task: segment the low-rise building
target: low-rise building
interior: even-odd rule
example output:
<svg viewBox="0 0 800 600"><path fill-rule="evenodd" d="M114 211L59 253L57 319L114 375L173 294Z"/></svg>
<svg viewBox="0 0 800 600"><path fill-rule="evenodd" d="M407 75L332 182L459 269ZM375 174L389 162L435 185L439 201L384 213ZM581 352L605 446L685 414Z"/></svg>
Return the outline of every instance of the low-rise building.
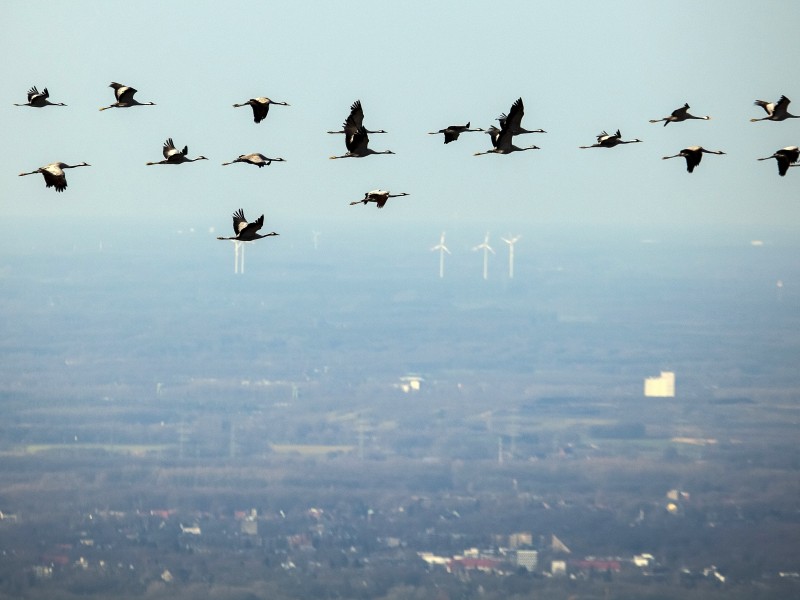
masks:
<svg viewBox="0 0 800 600"><path fill-rule="evenodd" d="M519 567L523 567L528 571L534 571L538 565L538 552L535 550L516 550L516 565Z"/></svg>
<svg viewBox="0 0 800 600"><path fill-rule="evenodd" d="M550 574L555 577L563 577L567 575L567 565L566 561L562 560L553 560L551 563L551 567Z"/></svg>
<svg viewBox="0 0 800 600"><path fill-rule="evenodd" d="M649 377L644 380L644 397L654 397L671 398L675 397L675 373L670 371L662 371L658 377Z"/></svg>

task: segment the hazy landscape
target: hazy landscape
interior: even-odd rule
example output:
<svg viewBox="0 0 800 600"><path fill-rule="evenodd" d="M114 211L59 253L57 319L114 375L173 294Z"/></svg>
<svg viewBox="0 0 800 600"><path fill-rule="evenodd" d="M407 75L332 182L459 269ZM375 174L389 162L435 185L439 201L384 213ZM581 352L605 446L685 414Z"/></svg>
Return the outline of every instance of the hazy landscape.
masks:
<svg viewBox="0 0 800 600"><path fill-rule="evenodd" d="M0 600L653 600L768 600L800 597L800 374L799 172L782 157L797 157L797 2L772 10L744 0L707 0L683 11L633 0L541 2L375 2L137 3L4 1L0 212ZM254 237L232 214L239 210L273 236L240 246L217 236ZM371 189L393 195L385 207L356 205ZM252 152L268 157L265 168L231 162ZM474 130L449 143L440 130L454 126Z"/></svg>
<svg viewBox="0 0 800 600"><path fill-rule="evenodd" d="M796 449L800 303L798 245L786 232L688 228L650 232L608 228L591 231L493 224L488 279L482 280L482 225L449 227L444 279L438 278L438 230L416 224L372 221L368 225L308 222L246 247L245 273L233 274L233 244L214 240L208 225L148 232L129 222L112 239L80 232L78 222L33 242L11 231L2 242L2 403L0 491L0 593L6 598L305 598L582 597L784 598L798 593L798 455ZM418 555L469 556L470 549L501 566L487 570L432 566ZM676 398L643 398L643 380L666 369L677 374ZM510 536L520 534L539 559L533 570L513 566ZM507 246L498 237L517 233L514 280L509 280ZM422 378L419 391L401 389L408 376ZM648 566L634 566L633 556L651 555ZM564 577L553 573L559 560L568 565Z"/></svg>

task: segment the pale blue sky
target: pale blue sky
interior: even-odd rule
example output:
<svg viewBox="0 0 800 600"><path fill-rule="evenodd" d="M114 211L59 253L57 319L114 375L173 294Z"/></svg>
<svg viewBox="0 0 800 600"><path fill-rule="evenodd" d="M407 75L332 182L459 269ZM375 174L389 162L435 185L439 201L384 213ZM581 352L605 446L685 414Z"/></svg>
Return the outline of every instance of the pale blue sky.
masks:
<svg viewBox="0 0 800 600"><path fill-rule="evenodd" d="M630 1L596 2L248 2L52 2L47 5L15 0L3 3L2 65L4 100L0 107L3 135L0 147L0 216L5 230L18 232L37 220L43 229L56 228L63 217L85 215L87 232L111 216L152 218L152 227L229 230L231 211L242 206L247 215L267 214L267 229L285 230L298 221L429 224L435 244L438 231L459 222L495 223L505 231L531 224L582 225L618 224L655 236L663 225L728 224L753 226L753 238L765 228L800 225L800 168L780 179L774 162L755 161L781 147L800 144L800 121L750 123L749 118L763 116L753 99L776 100L782 93L796 100L791 111L800 114L800 68L794 58L800 2L708 1L688 4ZM427 132L460 122L486 128L520 96L526 104L525 126L549 132L517 138L518 145L538 144L541 150L502 156L472 156L490 147L489 136L474 132L447 146ZM373 149L392 149L397 155L330 161L329 155L344 153L343 137L324 133L340 126L355 98L363 101L366 127L387 129L388 134L370 136ZM68 171L69 189L61 195L45 187L41 176L20 178L17 174L57 160L92 163L93 167ZM161 144L168 137L211 160L188 165L147 167L144 162L161 159ZM112 80L138 88L138 100L157 102L157 106L97 111L113 101ZM691 144L727 151L728 156L707 156L691 176L682 160L660 160ZM411 193L380 211L347 203L378 187ZM262 94L292 105L272 107L267 120L255 126L249 108L233 109L232 104ZM620 129L624 138L642 138L644 143L610 149L578 150L601 131ZM50 89L52 100L68 103L68 108L16 108L31 85ZM711 114L714 119L661 126L647 121L664 116L687 101L696 115ZM265 168L221 164L249 151L284 157L288 162Z"/></svg>

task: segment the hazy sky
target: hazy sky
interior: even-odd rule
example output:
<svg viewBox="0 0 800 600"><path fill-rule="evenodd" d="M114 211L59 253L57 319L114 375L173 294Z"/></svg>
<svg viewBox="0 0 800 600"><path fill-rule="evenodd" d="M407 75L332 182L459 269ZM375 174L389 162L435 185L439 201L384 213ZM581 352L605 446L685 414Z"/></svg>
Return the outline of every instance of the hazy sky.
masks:
<svg viewBox="0 0 800 600"><path fill-rule="evenodd" d="M495 223L507 230L523 230L525 224L582 225L622 224L648 235L667 225L752 224L752 238L771 226L793 227L800 223L800 169L779 178L775 163L755 161L787 145L800 145L800 121L750 123L749 118L764 116L754 99L776 100L782 93L798 101L790 108L800 115L800 68L792 57L797 45L800 3L720 0L684 4L631 1L589 2L248 2L51 2L46 6L25 0L3 2L3 81L0 216L4 233L55 230L65 216L86 216L84 236L104 226L105 217L151 218L153 228L229 231L231 211L242 206L248 216L267 215L267 230L287 231L298 221L411 224L423 222L435 233L458 222ZM473 132L446 146L429 132L458 122L486 128L520 96L526 104L525 126L549 132L516 138L518 145L537 144L541 150L508 155L472 156L490 147L488 135ZM343 137L324 133L339 128L356 98L364 103L366 127L390 132L371 136L371 147L397 154L331 161L329 155L345 153ZM58 161L91 163L92 167L68 171L69 188L62 195L45 188L41 176L19 177L17 173ZM177 166L144 166L147 161L161 160L161 145L167 136L212 160ZM682 159L660 160L692 144L726 151L728 156L707 156L691 176ZM114 100L111 80L138 88L137 99L157 106L97 111ZM644 143L609 149L578 150L601 131L620 129L624 138L642 138ZM347 204L376 187L411 193L381 209ZM272 107L266 121L255 125L250 110L231 106L261 94L292 105ZM648 123L685 103L713 120L663 125ZM222 167L220 163L254 151L288 160L263 169L241 164ZM69 107L20 108L31 85L50 89L51 99Z"/></svg>

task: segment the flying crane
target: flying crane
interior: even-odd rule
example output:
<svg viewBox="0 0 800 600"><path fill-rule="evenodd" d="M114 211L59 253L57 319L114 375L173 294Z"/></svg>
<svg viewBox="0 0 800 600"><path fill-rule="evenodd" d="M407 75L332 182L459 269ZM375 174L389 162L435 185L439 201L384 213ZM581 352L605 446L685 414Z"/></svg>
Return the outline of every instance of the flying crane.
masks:
<svg viewBox="0 0 800 600"><path fill-rule="evenodd" d="M664 126L665 126L672 122L681 122L687 120L710 120L711 116L697 116L691 115L688 111L690 107L686 102L684 106L674 110L670 115L661 119L650 119L649 122L652 123L664 122Z"/></svg>
<svg viewBox="0 0 800 600"><path fill-rule="evenodd" d="M162 151L164 158L164 160L153 162L147 162L146 165L173 164L179 164L203 160L208 160L207 157L201 155L193 159L187 158L188 146L184 146L183 150L177 150L171 137L164 142Z"/></svg>
<svg viewBox="0 0 800 600"><path fill-rule="evenodd" d="M363 127L364 112L360 100L355 100L351 106L350 113L344 122L341 130L335 131L328 131L329 134L347 134L349 124L351 128L359 129ZM367 133L388 133L383 130L371 130L364 128Z"/></svg>
<svg viewBox="0 0 800 600"><path fill-rule="evenodd" d="M504 154L509 154L513 152L520 151L540 149L539 147L534 145L526 147L518 147L512 143L514 133L509 128L501 129L492 126L486 131L490 136L494 148L481 152L474 153L474 156L484 155L489 153Z"/></svg>
<svg viewBox="0 0 800 600"><path fill-rule="evenodd" d="M248 222L245 217L241 208L234 212L232 217L233 221L233 228L235 235L230 237L217 236L218 240L252 241L266 237L275 236L280 235L274 231L267 234L259 234L258 231L263 227L264 221L263 213L259 218L252 222Z"/></svg>
<svg viewBox="0 0 800 600"><path fill-rule="evenodd" d="M611 148L618 145L642 142L640 139L626 140L622 140L620 130L618 129L615 134L608 134L605 130L596 136L597 142L589 146L580 146L579 148L584 149L601 147L604 148Z"/></svg>
<svg viewBox="0 0 800 600"><path fill-rule="evenodd" d="M363 157L375 154L395 154L391 150L377 151L373 150L368 147L369 139L366 129L362 127L356 128L354 124L346 123L346 136L345 141L347 152L343 155L335 156L331 156L330 159L335 159L351 157Z"/></svg>
<svg viewBox="0 0 800 600"><path fill-rule="evenodd" d="M444 144L447 144L458 139L461 133L470 132L483 132L484 130L480 128L470 129L470 122L468 122L464 125L452 125L434 132L427 132L431 135L444 134Z"/></svg>
<svg viewBox="0 0 800 600"><path fill-rule="evenodd" d="M46 87L40 93L34 85L27 93L28 102L23 104L13 104L16 106L26 106L39 108L47 106L67 106L63 103L56 103L49 101L49 93Z"/></svg>
<svg viewBox="0 0 800 600"><path fill-rule="evenodd" d="M125 108L135 106L156 105L152 102L140 102L133 97L138 92L135 88L115 82L113 82L108 86L114 89L116 102L112 104L98 109L101 111L111 108Z"/></svg>
<svg viewBox="0 0 800 600"><path fill-rule="evenodd" d="M237 104L233 104L233 107L238 107L251 106L255 123L259 123L267 117L270 105L276 105L289 106L289 104L285 102L274 101L266 97L259 97L255 98L252 98L243 103Z"/></svg>
<svg viewBox="0 0 800 600"><path fill-rule="evenodd" d="M701 162L703 153L722 155L726 153L722 151L718 151L708 150L700 146L691 146L681 150L678 154L670 156L665 156L661 158L665 160L678 157L682 157L686 158L687 170L690 174L695 169Z"/></svg>
<svg viewBox="0 0 800 600"><path fill-rule="evenodd" d="M762 100L756 100L754 104L763 108L767 114L767 116L762 118L751 118L750 121L754 122L767 120L772 121L782 121L789 118L800 118L800 115L793 115L788 112L788 107L791 101L783 94L777 102L769 102Z"/></svg>
<svg viewBox="0 0 800 600"><path fill-rule="evenodd" d="M84 166L92 166L85 162L78 164L72 165L62 162L55 162L37 169L33 171L20 173L19 176L24 176L39 173L43 175L47 188L54 187L57 192L62 192L67 188L67 183L64 169L76 168Z"/></svg>
<svg viewBox="0 0 800 600"><path fill-rule="evenodd" d="M770 156L756 159L760 161L768 160L773 158L776 159L780 176L785 176L790 166L799 166L796 164L800 156L800 149L796 146L789 146L776 151Z"/></svg>
<svg viewBox="0 0 800 600"><path fill-rule="evenodd" d="M244 154L231 161L222 163L223 166L233 164L239 162L254 165L260 168L268 166L273 162L285 162L285 159L281 158L269 158L260 153L254 153L250 154Z"/></svg>
<svg viewBox="0 0 800 600"><path fill-rule="evenodd" d="M383 208L389 198L407 196L410 194L406 193L391 194L386 190L376 189L365 193L364 198L360 200L350 202L350 205L364 204L365 205L370 202L375 202L378 209Z"/></svg>
<svg viewBox="0 0 800 600"><path fill-rule="evenodd" d="M503 112L497 120L500 121L501 129L510 129L512 135L516 135L530 133L547 133L542 129L528 130L521 127L521 121L524 114L524 106L521 96L512 105L507 115Z"/></svg>

